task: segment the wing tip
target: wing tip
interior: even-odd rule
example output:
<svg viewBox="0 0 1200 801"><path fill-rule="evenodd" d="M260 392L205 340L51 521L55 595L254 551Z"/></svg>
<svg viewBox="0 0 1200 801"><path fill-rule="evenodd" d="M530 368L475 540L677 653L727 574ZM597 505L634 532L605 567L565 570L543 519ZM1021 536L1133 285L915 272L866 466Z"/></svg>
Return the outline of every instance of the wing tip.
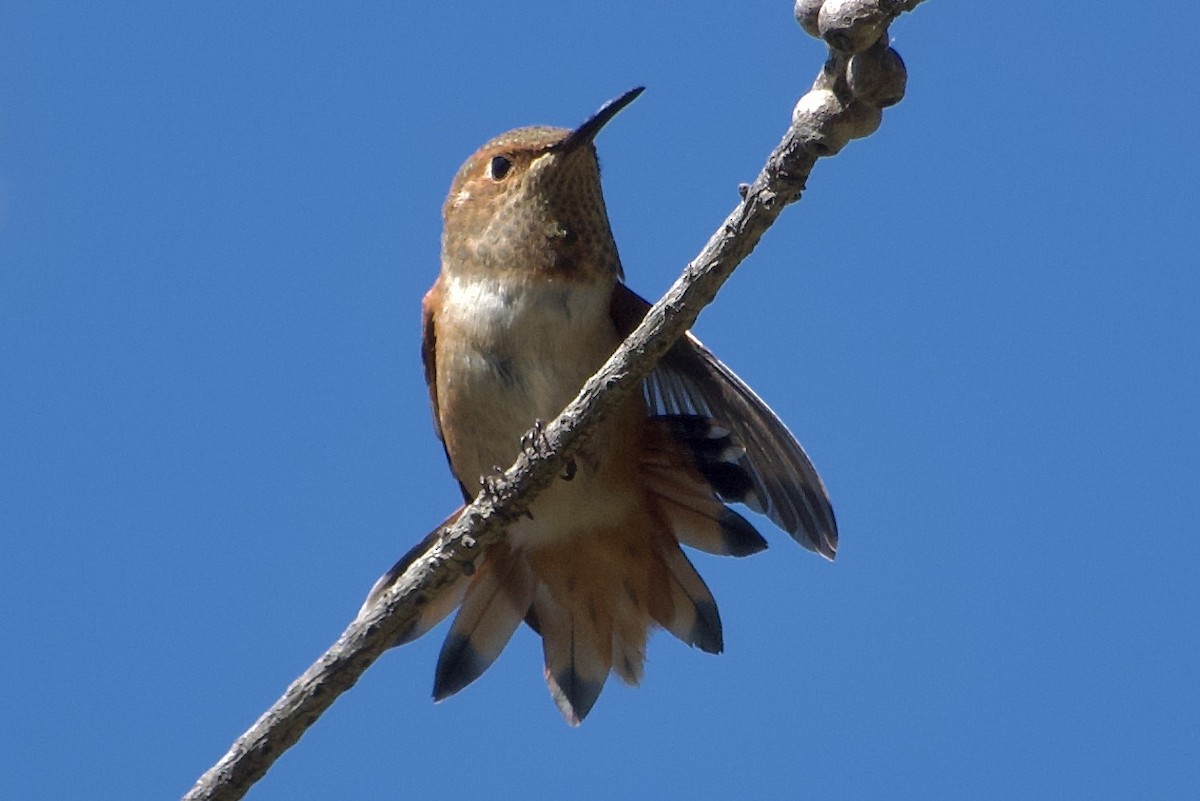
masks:
<svg viewBox="0 0 1200 801"><path fill-rule="evenodd" d="M836 560L838 544L838 537L836 529L822 529L816 532L806 528L795 530L785 527L792 539L804 548L813 552L831 562Z"/></svg>

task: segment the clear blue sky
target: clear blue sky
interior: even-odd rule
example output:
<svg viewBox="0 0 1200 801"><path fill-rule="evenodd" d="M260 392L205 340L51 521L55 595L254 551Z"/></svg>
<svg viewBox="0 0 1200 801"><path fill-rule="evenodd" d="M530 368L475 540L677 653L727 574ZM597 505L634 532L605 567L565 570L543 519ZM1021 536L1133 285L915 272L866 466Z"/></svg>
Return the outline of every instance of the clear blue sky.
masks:
<svg viewBox="0 0 1200 801"><path fill-rule="evenodd" d="M804 442L831 489L842 531L839 561L827 565L758 519L773 547L749 560L695 559L722 606L727 653L713 658L656 635L643 688L610 685L581 729L566 728L544 689L537 638L523 630L482 680L439 706L428 700L442 631L386 655L251 792L251 799L486 797L558 798L1193 797L1200 789L1200 591L1197 587L1200 457L1199 92L1184 8L1175 19L1139 20L1137 8L1065 3L926 3L891 31L910 68L909 94L874 136L819 164L803 201L788 211L699 322L698 334L768 400ZM656 297L703 244L782 133L824 54L792 21L790 3L381 3L356 6L10 2L0 5L0 624L4 641L0 784L9 798L177 798L341 631L375 578L458 502L429 417L418 357L418 302L437 272L441 202L460 161L494 133L526 123L573 125L629 86L649 87L599 138L609 207L631 285Z"/></svg>

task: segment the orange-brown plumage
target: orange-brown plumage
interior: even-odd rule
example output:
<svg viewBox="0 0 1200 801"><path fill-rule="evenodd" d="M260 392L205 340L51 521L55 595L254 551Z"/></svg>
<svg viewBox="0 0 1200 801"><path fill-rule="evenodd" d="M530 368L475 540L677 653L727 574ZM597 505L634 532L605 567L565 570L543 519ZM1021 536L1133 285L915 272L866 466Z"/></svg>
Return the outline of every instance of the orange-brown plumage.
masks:
<svg viewBox="0 0 1200 801"><path fill-rule="evenodd" d="M633 397L601 424L561 477L533 502L530 516L509 527L506 540L484 554L473 575L454 586L450 601L427 610L410 637L419 636L457 603L459 610L442 650L435 677L435 697L441 699L465 687L492 663L523 619L543 638L547 685L565 718L575 725L589 713L610 671L632 685L641 679L648 633L656 624L690 645L715 654L723 648L721 624L712 595L680 548L681 543L707 552L743 556L767 547L760 535L725 503L740 501L772 518L804 545L832 559L837 531L824 487L797 442L765 404L691 335L677 343L646 382L644 396ZM604 205L592 137L639 89L611 103L574 131L543 127L518 129L489 141L460 168L445 202L442 271L423 303L422 353L436 428L465 499L470 500L481 477L515 460L523 434L537 421L553 419L642 317L648 305L620 283L622 271ZM376 584L368 603L399 576L416 553L416 548Z"/></svg>

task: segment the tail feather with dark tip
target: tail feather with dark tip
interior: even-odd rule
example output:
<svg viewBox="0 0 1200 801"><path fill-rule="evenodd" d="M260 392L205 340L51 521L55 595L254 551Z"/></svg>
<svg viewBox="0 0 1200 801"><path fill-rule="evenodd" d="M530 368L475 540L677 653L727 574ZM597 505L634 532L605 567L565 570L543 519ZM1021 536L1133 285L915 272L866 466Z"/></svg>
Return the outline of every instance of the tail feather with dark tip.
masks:
<svg viewBox="0 0 1200 801"><path fill-rule="evenodd" d="M497 658L528 611L533 600L534 582L525 554L513 553L504 542L492 548L472 579L440 653L435 673L434 698L439 701L459 691L480 676Z"/></svg>
<svg viewBox="0 0 1200 801"><path fill-rule="evenodd" d="M562 603L552 593L547 585L541 585L534 602L542 629L546 681L555 704L570 725L578 725L590 711L601 693L611 666L612 620L606 615L598 615L592 610Z"/></svg>
<svg viewBox="0 0 1200 801"><path fill-rule="evenodd" d="M691 563L675 543L665 543L658 553L669 575L669 589L671 597L670 614L656 621L681 641L708 653L717 654L723 650L723 638L722 627L716 603L708 588Z"/></svg>
<svg viewBox="0 0 1200 801"><path fill-rule="evenodd" d="M656 499L661 513L667 520L671 533L683 544L716 555L745 556L764 550L768 544L751 524L727 506L724 502L745 501L748 494L753 492L749 476L738 461L744 451L718 423L697 415L665 415L649 419L646 424L646 442L642 467L648 489Z"/></svg>

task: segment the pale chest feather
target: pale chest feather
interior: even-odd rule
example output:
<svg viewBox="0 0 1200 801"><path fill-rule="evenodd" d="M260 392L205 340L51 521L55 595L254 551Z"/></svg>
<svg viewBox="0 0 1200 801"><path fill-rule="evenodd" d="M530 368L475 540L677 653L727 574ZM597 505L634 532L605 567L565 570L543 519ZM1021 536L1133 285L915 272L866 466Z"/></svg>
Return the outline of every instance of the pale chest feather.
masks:
<svg viewBox="0 0 1200 801"><path fill-rule="evenodd" d="M482 278L445 280L437 322L437 374L439 403L443 417L449 417L453 429L464 425L483 441L511 442L514 428L518 437L536 419L547 421L556 415L611 353L618 341L607 310L612 287L601 284L518 283L511 280Z"/></svg>
<svg viewBox="0 0 1200 801"><path fill-rule="evenodd" d="M608 312L611 287L588 285L556 285L512 286L495 280L450 280L444 282L441 308L438 312L436 356L438 400L443 433L456 475L469 486L496 467L506 467L517 457L521 436L538 420L548 422L555 417L614 350L619 341ZM558 481L535 502L534 520L523 521L509 532L514 544L529 545L585 527L589 520L606 517L626 501L609 490L615 476L626 470L614 456L591 449L577 455L576 474L571 481Z"/></svg>

